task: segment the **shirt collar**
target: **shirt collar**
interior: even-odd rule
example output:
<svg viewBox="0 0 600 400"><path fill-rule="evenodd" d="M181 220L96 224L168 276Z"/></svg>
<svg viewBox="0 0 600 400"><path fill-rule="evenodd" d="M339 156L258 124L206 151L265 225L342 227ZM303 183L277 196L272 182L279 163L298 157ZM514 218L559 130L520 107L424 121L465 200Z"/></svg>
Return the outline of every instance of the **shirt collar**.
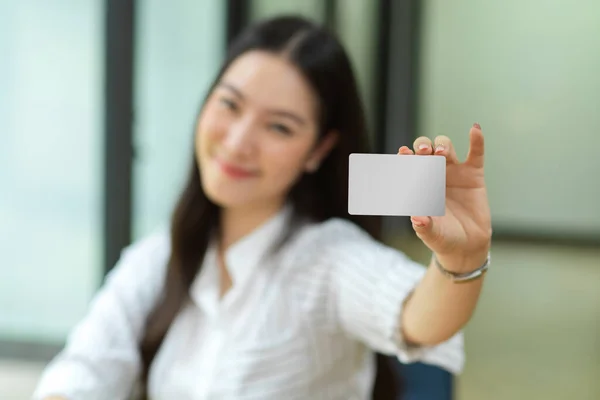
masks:
<svg viewBox="0 0 600 400"><path fill-rule="evenodd" d="M227 249L225 253L225 262L231 277L233 285L237 285L245 283L252 273L264 260L262 259L284 232L291 216L291 206L287 203L278 213L262 224L249 234L239 240Z"/></svg>
<svg viewBox="0 0 600 400"><path fill-rule="evenodd" d="M279 212L228 248L225 253L225 262L232 280L232 290L244 285L264 260L263 258L283 233L291 218L293 209L291 204L287 203ZM214 304L218 302L219 292L219 275L217 261L217 238L213 236L210 241L203 261L202 267L191 288L191 297L197 304L207 309L212 309Z"/></svg>

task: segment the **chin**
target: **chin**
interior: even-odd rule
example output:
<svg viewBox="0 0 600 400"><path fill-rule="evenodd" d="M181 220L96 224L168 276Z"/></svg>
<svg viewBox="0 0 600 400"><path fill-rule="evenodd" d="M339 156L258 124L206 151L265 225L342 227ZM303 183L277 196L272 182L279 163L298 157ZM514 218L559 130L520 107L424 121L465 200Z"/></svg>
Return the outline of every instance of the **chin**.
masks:
<svg viewBox="0 0 600 400"><path fill-rule="evenodd" d="M245 205L252 203L253 196L246 190L240 190L241 188L232 187L231 183L223 182L210 182L204 183L204 180L202 186L204 192L208 199L220 207L225 208L233 208L242 207Z"/></svg>

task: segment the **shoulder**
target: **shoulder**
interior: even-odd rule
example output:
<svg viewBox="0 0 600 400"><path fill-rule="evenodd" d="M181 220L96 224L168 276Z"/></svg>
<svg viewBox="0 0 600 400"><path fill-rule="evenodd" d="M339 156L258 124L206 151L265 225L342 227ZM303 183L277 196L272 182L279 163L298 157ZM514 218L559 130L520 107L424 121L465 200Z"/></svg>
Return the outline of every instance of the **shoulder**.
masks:
<svg viewBox="0 0 600 400"><path fill-rule="evenodd" d="M320 235L323 239L327 238L343 240L365 240L374 241L374 239L361 227L357 224L347 219L337 217L326 220L320 223Z"/></svg>
<svg viewBox="0 0 600 400"><path fill-rule="evenodd" d="M359 225L347 219L336 217L321 222L315 223L303 234L306 236L306 241L315 247L326 248L344 246L381 245L381 243L376 240Z"/></svg>
<svg viewBox="0 0 600 400"><path fill-rule="evenodd" d="M171 252L170 233L168 227L160 227L154 231L134 241L122 250L119 259L113 268L107 276L108 280L116 278L121 281L142 281L147 282L150 280L154 281L158 284L164 277L169 257Z"/></svg>
<svg viewBox="0 0 600 400"><path fill-rule="evenodd" d="M317 264L327 258L339 255L340 253L348 255L358 252L365 254L381 251L383 249L390 249L382 243L375 239L366 231L362 227L351 221L343 218L335 217L319 222L312 222L302 227L296 235L290 248L292 255L292 259L304 265L308 264Z"/></svg>
<svg viewBox="0 0 600 400"><path fill-rule="evenodd" d="M388 265L398 267L416 268L419 272L425 267L409 257L399 249L374 238L364 229L359 225L347 219L341 218L331 218L321 222L314 223L304 229L294 247L295 259L303 265L316 265L328 268L339 266L345 268L356 264L369 265Z"/></svg>
<svg viewBox="0 0 600 400"><path fill-rule="evenodd" d="M169 228L165 226L161 226L148 234L134 241L122 250L122 258L147 258L160 259L168 256L170 253L171 244L170 243L170 233Z"/></svg>

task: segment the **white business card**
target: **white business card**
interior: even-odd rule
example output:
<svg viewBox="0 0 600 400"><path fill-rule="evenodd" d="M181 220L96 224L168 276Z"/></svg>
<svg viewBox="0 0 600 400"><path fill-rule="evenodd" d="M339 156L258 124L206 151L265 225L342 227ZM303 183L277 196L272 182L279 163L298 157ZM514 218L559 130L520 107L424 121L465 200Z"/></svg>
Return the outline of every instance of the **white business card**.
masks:
<svg viewBox="0 0 600 400"><path fill-rule="evenodd" d="M368 154L353 153L349 155L348 200L348 212L352 215L405 216L443 216L445 212L446 178L446 160L444 156L428 155Z"/></svg>

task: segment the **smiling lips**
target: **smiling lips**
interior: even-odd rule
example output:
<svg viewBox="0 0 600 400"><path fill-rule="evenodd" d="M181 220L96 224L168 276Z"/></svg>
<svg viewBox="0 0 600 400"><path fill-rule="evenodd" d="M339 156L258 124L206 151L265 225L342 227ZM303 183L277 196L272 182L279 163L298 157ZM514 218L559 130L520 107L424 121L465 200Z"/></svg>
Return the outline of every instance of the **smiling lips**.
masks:
<svg viewBox="0 0 600 400"><path fill-rule="evenodd" d="M255 172L244 169L225 162L217 158L216 161L222 171L228 175L233 178L240 179L252 177L258 174Z"/></svg>

